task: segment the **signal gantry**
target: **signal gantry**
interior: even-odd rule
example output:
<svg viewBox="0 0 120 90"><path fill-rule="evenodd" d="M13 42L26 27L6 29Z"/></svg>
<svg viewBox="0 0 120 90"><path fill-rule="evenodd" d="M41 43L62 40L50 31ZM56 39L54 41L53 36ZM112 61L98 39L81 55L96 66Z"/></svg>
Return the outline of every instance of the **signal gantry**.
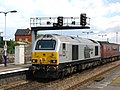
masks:
<svg viewBox="0 0 120 90"><path fill-rule="evenodd" d="M61 16L55 17L37 17L33 18L35 17L30 18L30 25L32 33L32 42L34 43L35 40L37 36L37 31L52 30L64 30L79 29L90 29L90 18L86 16L86 13L81 13L79 17L65 17Z"/></svg>

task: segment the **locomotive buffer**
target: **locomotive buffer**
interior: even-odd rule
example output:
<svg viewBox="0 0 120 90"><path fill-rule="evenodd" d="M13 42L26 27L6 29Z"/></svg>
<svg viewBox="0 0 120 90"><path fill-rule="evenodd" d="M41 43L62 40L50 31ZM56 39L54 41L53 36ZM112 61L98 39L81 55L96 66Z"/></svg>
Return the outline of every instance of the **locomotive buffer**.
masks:
<svg viewBox="0 0 120 90"><path fill-rule="evenodd" d="M81 12L80 17L65 17L61 16L55 17L40 17L30 18L30 25L32 33L32 42L34 43L35 40L37 36L37 31L50 30L63 30L78 29L90 29L89 24L90 26L90 18L88 17L86 17L86 13L82 13Z"/></svg>

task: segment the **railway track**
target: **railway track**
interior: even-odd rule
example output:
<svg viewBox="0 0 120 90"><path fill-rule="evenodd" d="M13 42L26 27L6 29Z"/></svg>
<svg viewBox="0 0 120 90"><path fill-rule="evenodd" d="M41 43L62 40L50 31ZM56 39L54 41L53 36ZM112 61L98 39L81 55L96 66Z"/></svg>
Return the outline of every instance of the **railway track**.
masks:
<svg viewBox="0 0 120 90"><path fill-rule="evenodd" d="M15 87L28 83L28 81L24 80L20 80L18 81L12 82L8 84L5 84L0 86L0 90L6 90L13 89Z"/></svg>
<svg viewBox="0 0 120 90"><path fill-rule="evenodd" d="M100 66L96 68L83 71L79 73L77 73L71 76L67 77L62 80L58 79L60 80L50 80L47 82L42 82L45 80L41 81L24 81L24 80L20 82L16 82L19 84L14 84L13 86L8 84L6 85L8 86L2 87L2 89L7 90L28 90L26 89L33 90L73 90L77 88L77 87L85 84L96 79L96 78L99 79L100 79L99 76L108 72L111 70L112 70L120 65L120 61L116 61L116 62L109 63L102 66ZM104 79L103 77L102 79Z"/></svg>

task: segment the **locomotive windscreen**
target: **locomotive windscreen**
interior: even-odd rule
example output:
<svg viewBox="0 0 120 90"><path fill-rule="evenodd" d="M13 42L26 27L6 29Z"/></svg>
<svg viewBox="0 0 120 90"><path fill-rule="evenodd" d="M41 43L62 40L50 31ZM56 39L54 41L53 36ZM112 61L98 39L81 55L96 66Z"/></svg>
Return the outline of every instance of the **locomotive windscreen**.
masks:
<svg viewBox="0 0 120 90"><path fill-rule="evenodd" d="M36 44L35 50L54 50L55 49L56 41L54 40L38 40Z"/></svg>

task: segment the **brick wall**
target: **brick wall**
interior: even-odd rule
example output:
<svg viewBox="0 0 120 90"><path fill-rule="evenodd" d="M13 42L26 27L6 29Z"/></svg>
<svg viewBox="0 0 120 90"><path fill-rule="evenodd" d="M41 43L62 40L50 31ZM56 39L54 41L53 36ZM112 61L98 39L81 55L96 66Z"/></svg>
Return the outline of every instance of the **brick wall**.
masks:
<svg viewBox="0 0 120 90"><path fill-rule="evenodd" d="M29 40L27 41L32 42L32 36L31 35L29 36L15 36L15 41L19 41L20 37L22 40L26 40L27 37L28 39Z"/></svg>

